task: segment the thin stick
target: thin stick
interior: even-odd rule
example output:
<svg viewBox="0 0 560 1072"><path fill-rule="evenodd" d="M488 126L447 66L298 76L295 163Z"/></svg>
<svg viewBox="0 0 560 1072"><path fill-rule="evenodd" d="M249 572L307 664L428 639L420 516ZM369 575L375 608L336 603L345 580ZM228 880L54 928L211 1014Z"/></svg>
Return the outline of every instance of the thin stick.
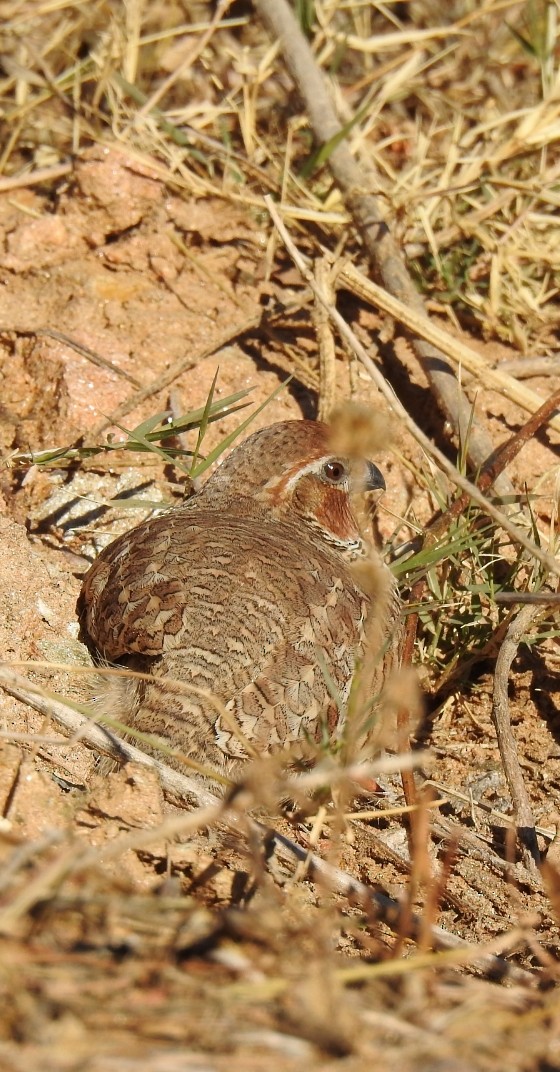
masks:
<svg viewBox="0 0 560 1072"><path fill-rule="evenodd" d="M15 176L7 177L0 177L0 193L40 184L47 184L72 172L74 166L71 162L40 169Z"/></svg>
<svg viewBox="0 0 560 1072"><path fill-rule="evenodd" d="M496 661L492 713L501 757L513 804L515 820L524 864L533 875L537 875L540 857L533 814L528 794L525 786L511 725L508 696L508 685L510 669L522 639L537 612L536 608L530 605L522 608L510 624Z"/></svg>
<svg viewBox="0 0 560 1072"><path fill-rule="evenodd" d="M393 411L428 455L433 458L454 484L467 494L476 504L510 535L513 540L522 546L554 575L560 576L560 561L540 548L500 510L491 503L470 480L464 477L439 449L429 439L414 422L396 395L338 310L329 304L325 296L319 289L313 275L309 270L302 256L291 239L272 199L266 195L264 200L282 240L303 277L316 295L324 304L342 336L370 374L373 380Z"/></svg>
<svg viewBox="0 0 560 1072"><path fill-rule="evenodd" d="M402 665L412 667L418 622L418 611L406 615L402 653ZM400 707L397 712L398 746L402 750L410 753L411 745L410 715L407 707ZM402 770L401 778L406 805L412 809L416 805L418 800L413 770ZM416 819L416 811L411 811L410 820L405 822L407 833L409 852L412 858L413 842L413 830ZM409 603L418 603L423 592L424 581L418 581L411 591Z"/></svg>
<svg viewBox="0 0 560 1072"><path fill-rule="evenodd" d="M370 191L380 186L371 164L367 170L356 163L346 142L344 132L337 118L326 81L291 9L285 0L255 0L256 7L272 34L280 40L288 68L302 97L318 146L333 146L328 158L328 165L342 193L346 206L363 241L372 267L388 292L397 296L421 317L426 319L425 308L405 265L400 249L392 236L376 199ZM471 407L443 353L413 332L411 340L413 349L425 372L439 405L457 432L461 442L468 443L469 457L474 468L479 468L494 449L485 429L472 424ZM502 480L499 494L512 494L509 480Z"/></svg>
<svg viewBox="0 0 560 1072"><path fill-rule="evenodd" d="M547 420L560 403L560 392L557 392L497 451L484 468L477 481L479 491L487 491L495 480L497 473L511 463L523 447ZM420 542L422 547L435 544L441 535L448 531L451 522L466 511L470 496L464 491L452 504L425 528ZM544 592L538 594L512 592L508 593L497 593L494 597L495 602L504 604L525 603L551 605L560 600L560 594ZM418 612L414 610L406 616L405 639L403 646L403 664L412 659L418 621ZM422 577L413 587L408 602L413 607L419 605L427 588L426 580ZM414 782L413 771L404 771L402 776L405 798L408 804ZM403 711L398 714L398 726L405 735L407 714ZM401 737L400 747L406 750L406 743ZM496 641L498 635L494 634L491 642Z"/></svg>
<svg viewBox="0 0 560 1072"><path fill-rule="evenodd" d="M108 359L103 357L87 346L74 339L69 336L51 328L38 329L34 334L45 336L66 345L98 367L102 368L130 382L134 387L139 388L142 386L140 381L130 373L120 368Z"/></svg>
<svg viewBox="0 0 560 1072"><path fill-rule="evenodd" d="M534 415L496 451L494 456L488 460L476 482L481 493L487 491L495 481L496 475L512 462L529 440L533 438L537 431L550 420L551 416L560 406L560 390L544 402ZM469 504L469 496L464 492L446 511L427 527L424 536L424 544L427 538L434 541L443 533L448 530L450 522L464 513Z"/></svg>
<svg viewBox="0 0 560 1072"><path fill-rule="evenodd" d="M89 433L89 437L94 439L115 422L121 419L146 400L167 387L185 372L193 368L200 362L211 356L235 339L258 327L261 320L261 310L245 320L229 328L200 353L181 358L170 366L164 373L150 384L131 395L124 402Z"/></svg>
<svg viewBox="0 0 560 1072"><path fill-rule="evenodd" d="M140 763L157 771L164 793L170 796L174 803L179 799L197 807L210 808L223 807L223 803L196 779L177 772L123 740L111 740L98 726L55 698L39 695L35 684L13 670L6 664L0 664L0 686L10 695L57 722L60 726L74 734L87 746L118 759ZM278 832L246 816L234 813L230 810L223 815L223 821L236 832L248 832L271 843L279 859L293 867L293 859L307 864L309 875L329 889L361 904L396 933L402 932L403 909L399 902L365 884L327 862ZM537 979L528 972L497 957L484 953L478 958L475 953L471 962L495 978L512 979L534 986ZM430 935L434 948L445 949L465 948L468 943L439 927L432 927ZM410 922L408 937L413 939L421 933L421 921L414 916Z"/></svg>
<svg viewBox="0 0 560 1072"><path fill-rule="evenodd" d="M545 590L538 593L534 593L518 591L495 593L494 598L496 603L507 605L516 604L522 605L525 604L535 606L558 606L560 603L560 592L549 592Z"/></svg>
<svg viewBox="0 0 560 1072"><path fill-rule="evenodd" d="M156 107L178 79L184 78L191 68L200 54L204 51L212 37L222 22L224 16L234 0L220 0L210 22L202 35L195 40L187 55L169 75L160 83L156 89L145 102L139 110L135 118L145 117Z"/></svg>
<svg viewBox="0 0 560 1072"><path fill-rule="evenodd" d="M407 300L399 299L368 279L354 265L346 264L339 273L338 280L354 294L390 315L409 329L439 348L460 368L464 368L479 378L483 385L493 389L532 414L544 404L542 397L499 368L493 369L489 362L465 343L446 332L441 326L428 318L426 314L409 305ZM550 425L560 432L560 417L550 417Z"/></svg>
<svg viewBox="0 0 560 1072"><path fill-rule="evenodd" d="M493 822L497 821L508 828L513 826L511 816L480 800L474 801L472 796L462 792L445 783L440 782L433 779L428 779L423 783L424 787L431 786L441 793L460 801L470 809L479 810L488 816L489 821ZM536 831L549 842L554 842L557 838L557 830L539 826L535 826Z"/></svg>

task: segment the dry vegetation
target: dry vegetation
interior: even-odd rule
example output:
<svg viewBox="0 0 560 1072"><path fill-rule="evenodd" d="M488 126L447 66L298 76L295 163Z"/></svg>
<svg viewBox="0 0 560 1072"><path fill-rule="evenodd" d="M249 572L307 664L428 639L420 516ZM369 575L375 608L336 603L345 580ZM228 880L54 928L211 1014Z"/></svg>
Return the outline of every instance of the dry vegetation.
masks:
<svg viewBox="0 0 560 1072"><path fill-rule="evenodd" d="M2 704L0 934L0 1067L95 1072L140 1069L358 1068L551 1070L560 1067L560 878L555 832L560 806L557 609L560 263L560 55L556 3L496 0L480 3L298 1L299 28L282 47L267 20L282 14L282 3L5 0L2 7L0 95L0 449L6 463L0 472ZM93 755L112 746L86 715L88 660L77 639L74 606L82 575L99 547L163 501L176 501L230 443L249 411L257 426L290 416L326 415L345 397L391 414L396 446L381 459L389 489L373 521L407 599L405 658L419 666L427 698L422 725L415 726L401 690L396 731L385 742L402 750L397 763L322 750L318 772L299 780L267 759L252 763L241 786L199 784L196 771L142 765L141 741L125 746L134 762L102 777ZM460 403L433 371L443 353L463 385ZM340 130L312 80L324 72ZM356 778L376 778L380 794L355 797ZM476 473L482 458L501 446L493 473Z"/></svg>

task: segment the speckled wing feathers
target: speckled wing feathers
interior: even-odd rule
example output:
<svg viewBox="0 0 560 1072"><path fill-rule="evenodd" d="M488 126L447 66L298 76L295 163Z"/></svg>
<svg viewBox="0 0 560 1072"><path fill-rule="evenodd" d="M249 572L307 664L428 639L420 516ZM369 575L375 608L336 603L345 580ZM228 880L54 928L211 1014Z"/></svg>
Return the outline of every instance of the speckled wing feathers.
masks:
<svg viewBox="0 0 560 1072"><path fill-rule="evenodd" d="M228 461L231 476L210 482L191 501L143 524L116 540L96 561L85 580L79 606L83 634L98 658L150 674L149 681L110 680L103 709L145 731L159 734L201 761L223 765L224 757L244 758L244 737L260 752L290 745L299 738L317 738L327 724L332 729L347 700L356 659L361 644L368 599L353 580L351 570L332 533L322 536L288 501L284 512L275 501L274 516L260 493L247 495L247 482L234 494L234 453ZM261 467L293 465L293 457L269 459L260 452ZM311 430L300 431L301 422L295 425L308 461ZM286 426L280 426L282 443L290 443ZM314 452L320 459L324 444L315 444ZM354 547L357 534L349 534L348 547ZM267 428L268 441L276 451L277 444ZM341 701L338 705L332 695L333 686ZM241 733L232 730L232 716ZM267 479L264 471L257 488Z"/></svg>

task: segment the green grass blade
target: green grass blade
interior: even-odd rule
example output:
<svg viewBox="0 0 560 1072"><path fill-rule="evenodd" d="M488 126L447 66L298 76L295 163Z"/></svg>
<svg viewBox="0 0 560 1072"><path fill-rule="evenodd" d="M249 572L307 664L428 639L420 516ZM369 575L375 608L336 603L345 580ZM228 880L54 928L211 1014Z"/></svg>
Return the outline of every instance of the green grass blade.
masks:
<svg viewBox="0 0 560 1072"><path fill-rule="evenodd" d="M210 452L206 458L196 469L196 471L191 470L190 475L193 480L199 478L222 454L254 420L279 393L284 390L294 377L290 377L284 381L265 399L263 403L254 410L248 418L237 427L234 431L230 433Z"/></svg>

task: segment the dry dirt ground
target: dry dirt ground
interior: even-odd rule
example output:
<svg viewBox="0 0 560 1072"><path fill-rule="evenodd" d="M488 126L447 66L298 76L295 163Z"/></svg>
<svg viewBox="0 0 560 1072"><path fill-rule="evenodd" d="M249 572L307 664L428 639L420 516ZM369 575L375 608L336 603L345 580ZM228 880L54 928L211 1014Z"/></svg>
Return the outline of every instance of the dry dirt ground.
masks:
<svg viewBox="0 0 560 1072"><path fill-rule="evenodd" d="M154 775L134 766L102 779L87 748L66 742L49 720L3 694L0 780L3 870L0 918L3 1005L0 1068L73 1070L262 1068L272 1059L286 1067L357 1068L374 1059L379 1067L482 1068L560 1068L558 1003L520 997L520 1012L537 1011L519 1039L487 982L471 980L467 998L454 975L444 976L434 1004L425 977L343 987L338 973L350 963L387 956L394 942L390 933L304 880L283 891L286 875L266 879L241 845L222 837L123 844L118 840L159 823L168 810ZM0 449L3 457L77 442L98 442L170 407L176 412L203 405L218 368L216 398L250 386L252 404L260 404L293 370L297 378L258 416L254 428L284 418L316 415L317 368L310 317L289 318L290 303L303 292L295 271L271 250L259 215L216 200L185 200L139 163L107 149L85 153L70 176L55 187L16 190L0 197ZM71 469L3 468L0 474L0 656L9 661L48 660L70 668L51 672L22 668L68 698L83 699L85 654L78 641L75 605L81 578L97 549L144 515L141 502L181 495L180 475L155 455L100 455ZM428 772L449 799L436 821L442 846L450 829L479 836L476 846L460 839L436 922L472 942L483 943L520 926L512 951L526 968L558 959L558 921L536 880L509 859L504 825L483 808L508 813L510 805L491 718L491 667L487 665L428 718L422 743L433 750ZM560 810L560 740L558 657L549 641L519 654L511 680L512 719L522 765L538 825L553 830ZM396 897L409 885L405 834L401 827L361 823L336 844L336 863ZM390 539L412 504L421 523L434 506L414 475L426 465L415 443L402 437L399 456L381 458L389 489L376 519L381 537ZM546 431L522 453L512 473L517 487L539 492L536 509L544 532L553 518L559 435ZM520 410L482 390L476 404L498 446L523 422ZM365 372L339 359L337 393L381 405ZM422 376L410 358L410 383L405 386L418 418L432 432L438 425ZM283 303L284 328L256 330L259 308ZM107 359L104 368L45 330L60 332ZM462 1060L485 1016L493 1025L493 1045L481 1042ZM208 449L241 418L232 416L211 427L205 445ZM504 348L470 340L496 362L511 357ZM357 312L364 335L380 326L365 308ZM546 397L560 383L544 378L530 383ZM397 781L385 787L390 804L402 802ZM86 845L93 851L76 870L71 863ZM333 854L333 844L324 833L318 849ZM164 387L135 396L164 378ZM301 358L295 368L288 340Z"/></svg>

